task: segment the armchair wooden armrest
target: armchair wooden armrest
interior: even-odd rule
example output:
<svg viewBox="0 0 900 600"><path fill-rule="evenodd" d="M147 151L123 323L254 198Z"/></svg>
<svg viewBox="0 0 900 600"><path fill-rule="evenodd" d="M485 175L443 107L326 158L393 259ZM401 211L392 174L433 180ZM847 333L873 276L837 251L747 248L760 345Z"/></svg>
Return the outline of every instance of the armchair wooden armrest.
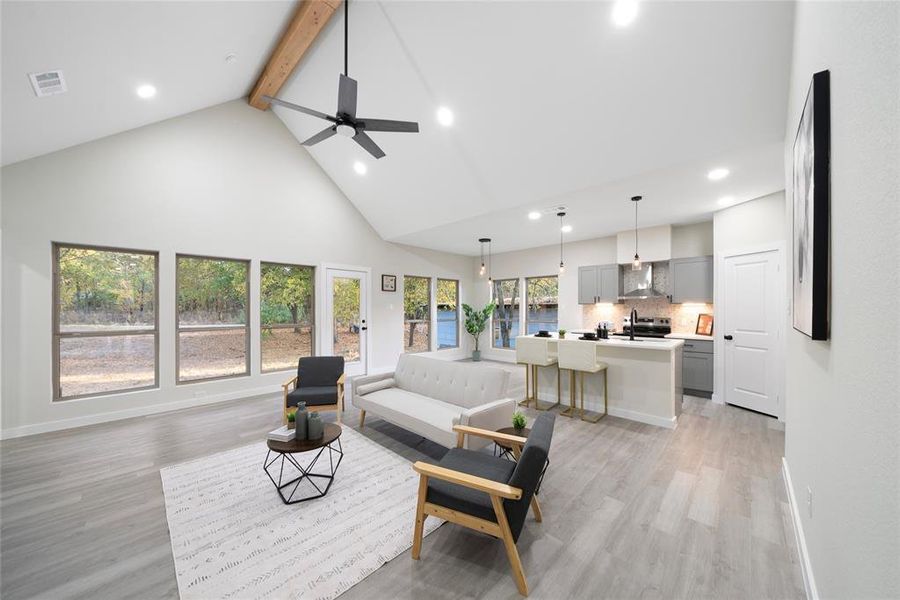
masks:
<svg viewBox="0 0 900 600"><path fill-rule="evenodd" d="M295 376L281 385L282 388L285 393L289 392L292 385L295 386L298 382L298 378L299 377Z"/></svg>
<svg viewBox="0 0 900 600"><path fill-rule="evenodd" d="M431 477L460 485L506 499L518 500L522 495L522 490L502 483L419 461L413 464L414 470L424 477Z"/></svg>
<svg viewBox="0 0 900 600"><path fill-rule="evenodd" d="M506 446L514 448L521 448L526 443L527 438L468 426L460 425L455 425L452 430L458 434L458 447L463 447L464 435L471 435L488 439Z"/></svg>
<svg viewBox="0 0 900 600"><path fill-rule="evenodd" d="M336 383L337 385L341 386L345 385L345 375L343 372L340 377L338 379Z"/></svg>

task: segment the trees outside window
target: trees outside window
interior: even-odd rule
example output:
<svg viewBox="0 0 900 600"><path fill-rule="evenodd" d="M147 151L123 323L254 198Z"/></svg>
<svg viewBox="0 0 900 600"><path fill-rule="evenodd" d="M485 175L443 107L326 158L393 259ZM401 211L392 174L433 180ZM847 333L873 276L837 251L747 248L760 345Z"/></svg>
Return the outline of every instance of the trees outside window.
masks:
<svg viewBox="0 0 900 600"><path fill-rule="evenodd" d="M273 263L260 263L260 328L261 372L295 369L299 358L312 355L314 350L314 267Z"/></svg>
<svg viewBox="0 0 900 600"><path fill-rule="evenodd" d="M426 352L430 350L431 300L431 294L430 289L431 279L427 277L409 276L404 276L404 310L403 351L408 353L421 352Z"/></svg>
<svg viewBox="0 0 900 600"><path fill-rule="evenodd" d="M178 383L182 383L245 375L249 375L249 323L246 309L249 305L249 261L241 260L179 255L176 258Z"/></svg>
<svg viewBox="0 0 900 600"><path fill-rule="evenodd" d="M61 400L158 386L158 288L157 284L158 256L155 252L139 251L59 244L53 244L53 353L53 400Z"/></svg>
<svg viewBox="0 0 900 600"><path fill-rule="evenodd" d="M535 333L541 330L558 331L558 276L547 276L545 277L534 277L526 279L526 301L527 305L526 316L526 331L528 335Z"/></svg>
<svg viewBox="0 0 900 600"><path fill-rule="evenodd" d="M438 349L455 348L459 346L459 284L458 280L442 279L437 279L437 311Z"/></svg>
<svg viewBox="0 0 900 600"><path fill-rule="evenodd" d="M515 348L515 339L518 335L519 329L519 279L514 279L493 280L492 291L492 296L495 306L492 321L492 346L496 348Z"/></svg>

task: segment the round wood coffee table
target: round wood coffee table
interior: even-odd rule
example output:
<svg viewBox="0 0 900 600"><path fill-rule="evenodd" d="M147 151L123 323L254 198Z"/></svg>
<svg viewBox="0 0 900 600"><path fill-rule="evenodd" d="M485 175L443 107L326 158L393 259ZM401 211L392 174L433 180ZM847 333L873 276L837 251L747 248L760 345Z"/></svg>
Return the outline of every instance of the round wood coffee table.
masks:
<svg viewBox="0 0 900 600"><path fill-rule="evenodd" d="M267 440L268 451L264 464L264 470L276 488L284 504L293 504L322 497L328 492L343 456L340 438L343 429L338 424L326 423L324 427L324 434L321 438L313 440L293 440L287 441ZM326 474L313 472L320 458L328 450L328 466ZM302 466L297 455L315 451L315 455L306 466ZM295 496L305 480L312 488L309 494ZM273 473L277 470L277 482ZM319 486L325 482L324 488Z"/></svg>

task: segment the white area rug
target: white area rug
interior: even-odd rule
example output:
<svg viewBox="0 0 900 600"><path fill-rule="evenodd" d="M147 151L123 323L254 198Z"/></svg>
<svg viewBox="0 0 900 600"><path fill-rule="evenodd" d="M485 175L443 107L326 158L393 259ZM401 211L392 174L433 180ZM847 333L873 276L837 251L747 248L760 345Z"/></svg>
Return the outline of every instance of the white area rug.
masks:
<svg viewBox="0 0 900 600"><path fill-rule="evenodd" d="M267 452L266 441L162 469L161 474L179 591L181 599L250 598L311 598L322 600L338 596L386 563L411 547L419 478L409 462L345 426L341 439L344 455L333 484L326 497L285 506L262 468ZM441 525L441 521L430 517L426 522L426 535ZM305 467L315 453L296 455ZM327 449L318 461L328 464Z"/></svg>

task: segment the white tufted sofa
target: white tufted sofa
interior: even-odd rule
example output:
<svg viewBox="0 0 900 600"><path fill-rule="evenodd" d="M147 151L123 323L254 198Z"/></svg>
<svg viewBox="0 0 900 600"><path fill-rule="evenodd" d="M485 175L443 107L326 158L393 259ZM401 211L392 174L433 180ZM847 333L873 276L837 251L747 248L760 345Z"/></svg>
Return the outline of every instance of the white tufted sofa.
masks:
<svg viewBox="0 0 900 600"><path fill-rule="evenodd" d="M414 355L405 354L400 356L395 372L354 378L351 382L352 404L362 411L361 426L369 413L449 448L455 447L457 438L451 427L458 424L492 430L510 426L516 402L506 396L510 373L498 368L454 362ZM466 436L466 448L477 449L490 442L474 436Z"/></svg>

